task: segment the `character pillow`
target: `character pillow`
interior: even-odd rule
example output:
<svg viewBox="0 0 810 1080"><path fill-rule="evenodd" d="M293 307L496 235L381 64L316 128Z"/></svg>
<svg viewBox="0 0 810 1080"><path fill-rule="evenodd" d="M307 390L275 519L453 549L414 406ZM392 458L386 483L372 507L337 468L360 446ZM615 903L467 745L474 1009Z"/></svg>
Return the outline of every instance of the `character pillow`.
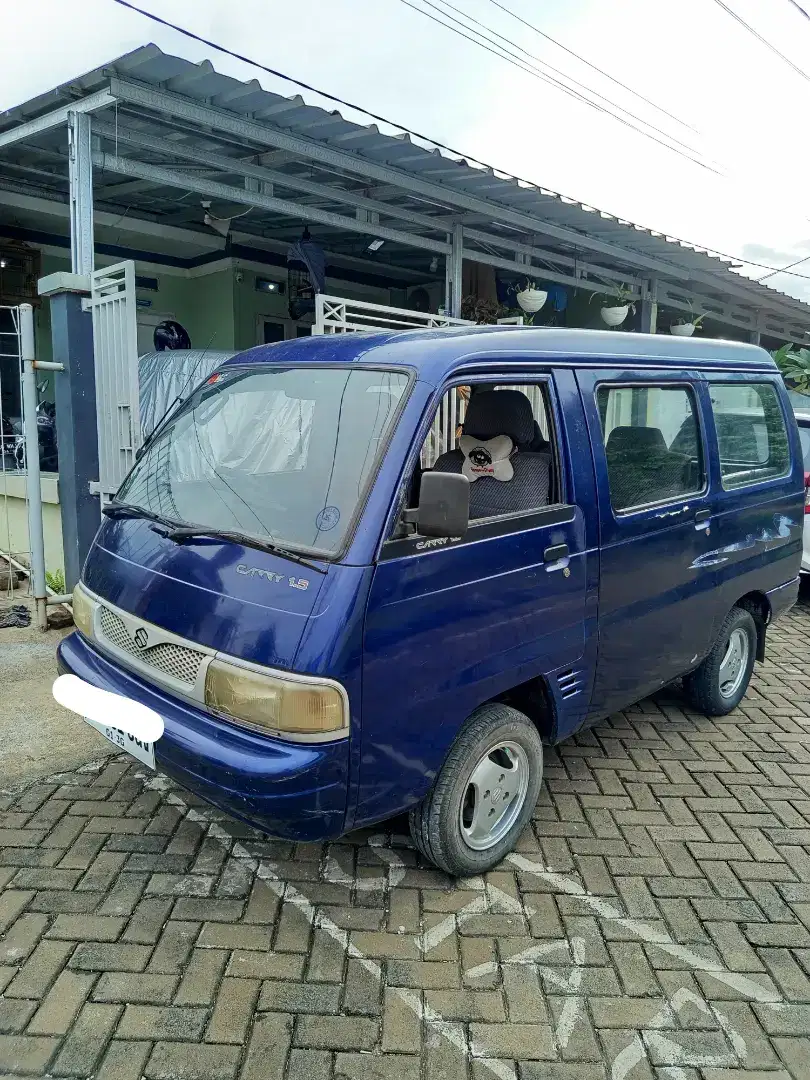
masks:
<svg viewBox="0 0 810 1080"><path fill-rule="evenodd" d="M459 446L464 456L462 473L471 483L485 476L503 482L512 480L514 473L511 458L514 451L514 443L507 435L500 435L487 440L476 439L464 434L460 439Z"/></svg>

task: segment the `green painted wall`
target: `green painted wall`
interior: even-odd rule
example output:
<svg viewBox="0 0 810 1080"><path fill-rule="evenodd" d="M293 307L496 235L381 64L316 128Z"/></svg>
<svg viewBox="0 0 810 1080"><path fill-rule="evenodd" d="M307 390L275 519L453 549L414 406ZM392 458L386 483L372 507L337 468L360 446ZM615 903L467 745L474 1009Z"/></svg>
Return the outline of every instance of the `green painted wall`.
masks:
<svg viewBox="0 0 810 1080"><path fill-rule="evenodd" d="M256 286L256 277L270 278L286 283L286 275L283 271L258 273L250 270L236 270L233 275L233 307L235 346L239 350L250 348L260 343L258 324L259 316L267 316L282 320L289 319L287 295L258 292Z"/></svg>
<svg viewBox="0 0 810 1080"><path fill-rule="evenodd" d="M24 475L8 472L0 472L0 549L10 552L25 565L30 565L29 555L30 547L28 524L28 506L26 500ZM41 480L43 524L46 570L52 573L64 568L61 523L57 476L45 473Z"/></svg>
<svg viewBox="0 0 810 1080"><path fill-rule="evenodd" d="M135 264L138 275L157 279L158 291L137 289L138 300L149 301L149 307L140 309L145 314L173 315L187 330L194 348L222 350L251 348L261 341L260 316L288 320L287 296L256 291L256 277L268 277L286 283L286 273L283 268L270 268L261 271L245 268L231 268L195 277L157 271ZM382 304L392 304L391 291L329 278L326 289L335 295ZM48 300L43 300L35 312L38 356L44 360L52 359L50 313ZM42 255L42 276L70 269L69 256ZM53 398L51 385L45 396Z"/></svg>
<svg viewBox="0 0 810 1080"><path fill-rule="evenodd" d="M171 313L188 330L193 348L230 349L234 348L234 317L232 295L233 270L227 269L203 276L190 278L169 274L160 275L149 271L144 271L144 276L157 277L159 286L157 292L138 290L138 298L152 301L150 311L158 313Z"/></svg>
<svg viewBox="0 0 810 1080"><path fill-rule="evenodd" d="M256 291L256 278L269 278L286 283L285 270L268 267L266 271L257 272L251 269L238 269L233 272L233 304L235 347L242 350L260 343L259 317L264 316L280 320L289 320L288 296ZM327 278L327 292L347 298L388 305L392 303L390 290L341 281L337 279Z"/></svg>
<svg viewBox="0 0 810 1080"><path fill-rule="evenodd" d="M269 267L261 271L236 267L194 277L162 272L135 264L138 275L158 279L158 291L137 289L138 300L150 301L150 307L141 309L144 313L171 314L189 331L193 347L225 350L250 348L260 342L259 316L265 316L282 320L289 320L286 295L257 292L256 277L267 277L286 283L285 269ZM326 289L333 294L381 304L392 304L391 291L329 278ZM52 356L49 302L44 299L35 312L38 356L49 361ZM71 269L68 253L63 256L42 254L42 276ZM112 261L101 258L100 266Z"/></svg>

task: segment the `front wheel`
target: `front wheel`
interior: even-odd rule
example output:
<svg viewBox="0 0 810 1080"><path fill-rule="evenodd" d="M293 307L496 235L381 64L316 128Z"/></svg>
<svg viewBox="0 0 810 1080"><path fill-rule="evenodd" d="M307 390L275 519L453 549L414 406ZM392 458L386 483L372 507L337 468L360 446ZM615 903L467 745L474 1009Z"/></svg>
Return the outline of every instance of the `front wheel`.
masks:
<svg viewBox="0 0 810 1080"><path fill-rule="evenodd" d="M713 649L697 669L684 678L684 689L688 697L697 709L709 716L721 716L731 712L739 703L747 691L756 655L757 635L756 625L750 611L735 606L724 621Z"/></svg>
<svg viewBox="0 0 810 1080"><path fill-rule="evenodd" d="M447 873L460 877L480 874L492 868L511 851L534 809L542 781L543 752L541 739L534 725L524 714L510 707L496 703L483 706L472 714L453 745L433 787L421 804L410 813L410 828L415 845L424 856Z"/></svg>

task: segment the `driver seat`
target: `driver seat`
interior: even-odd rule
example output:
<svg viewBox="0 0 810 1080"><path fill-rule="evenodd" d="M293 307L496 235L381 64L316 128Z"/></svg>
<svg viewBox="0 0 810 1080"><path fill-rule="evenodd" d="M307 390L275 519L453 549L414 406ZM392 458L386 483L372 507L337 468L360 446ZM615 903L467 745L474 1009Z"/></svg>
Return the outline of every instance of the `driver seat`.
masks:
<svg viewBox="0 0 810 1080"><path fill-rule="evenodd" d="M531 448L536 438L536 426L530 401L522 392L511 389L478 391L471 396L462 430L464 435L485 441L505 435L514 443L510 460L513 471L512 479L502 480L489 476L478 476L470 486L470 520L488 518L545 507L549 501L551 469L551 455L549 450L536 451ZM465 457L463 451L457 448L439 456L432 471L462 473Z"/></svg>

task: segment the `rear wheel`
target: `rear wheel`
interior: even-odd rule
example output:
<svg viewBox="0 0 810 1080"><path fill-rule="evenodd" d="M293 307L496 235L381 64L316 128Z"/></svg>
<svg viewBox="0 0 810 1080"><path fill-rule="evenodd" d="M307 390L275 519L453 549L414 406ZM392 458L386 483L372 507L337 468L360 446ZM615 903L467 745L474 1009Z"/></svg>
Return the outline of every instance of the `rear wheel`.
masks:
<svg viewBox="0 0 810 1080"><path fill-rule="evenodd" d="M414 842L422 854L440 868L455 876L476 875L491 869L512 849L533 811L542 781L542 743L534 725L523 713L502 704L489 704L474 711L457 738L431 790L423 801L410 815L410 827Z"/></svg>
<svg viewBox="0 0 810 1080"><path fill-rule="evenodd" d="M697 669L684 678L684 690L695 707L709 716L725 715L737 707L747 691L756 655L757 633L756 625L750 611L734 606L724 622L712 651Z"/></svg>

